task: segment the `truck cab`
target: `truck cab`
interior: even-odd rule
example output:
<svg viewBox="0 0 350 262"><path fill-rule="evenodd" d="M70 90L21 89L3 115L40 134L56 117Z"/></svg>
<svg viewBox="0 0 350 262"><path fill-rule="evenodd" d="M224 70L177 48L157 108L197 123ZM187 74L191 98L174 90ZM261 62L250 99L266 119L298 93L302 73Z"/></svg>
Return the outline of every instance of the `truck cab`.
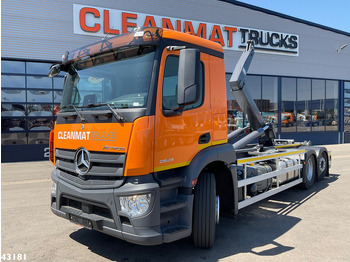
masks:
<svg viewBox="0 0 350 262"><path fill-rule="evenodd" d="M158 28L140 28L128 34L106 39L65 54L62 64L52 67L51 74L66 71L62 101L50 144L51 161L56 165L52 175L54 190L51 199L51 209L55 214L80 224L135 243L151 245L169 242L191 235L192 214L193 189L199 174L195 173L187 175L190 164L195 165L191 169L197 172L209 165L227 166L235 161L235 155L231 146L227 146L227 117L226 88L223 51L220 45L204 39L175 31ZM211 147L217 148L210 153L204 150ZM206 157L197 157L205 152Z"/></svg>

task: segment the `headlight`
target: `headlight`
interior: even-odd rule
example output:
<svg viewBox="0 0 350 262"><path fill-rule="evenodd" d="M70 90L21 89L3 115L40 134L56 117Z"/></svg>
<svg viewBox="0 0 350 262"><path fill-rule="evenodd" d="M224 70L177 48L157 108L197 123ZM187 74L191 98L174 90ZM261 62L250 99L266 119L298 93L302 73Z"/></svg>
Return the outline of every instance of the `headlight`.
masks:
<svg viewBox="0 0 350 262"><path fill-rule="evenodd" d="M131 217L140 216L146 213L148 210L150 206L151 196L151 194L145 194L143 195L139 195L127 196L119 197L120 204L121 208L122 211L128 213Z"/></svg>
<svg viewBox="0 0 350 262"><path fill-rule="evenodd" d="M57 185L56 182L53 182L51 190L51 194L52 196L56 196Z"/></svg>

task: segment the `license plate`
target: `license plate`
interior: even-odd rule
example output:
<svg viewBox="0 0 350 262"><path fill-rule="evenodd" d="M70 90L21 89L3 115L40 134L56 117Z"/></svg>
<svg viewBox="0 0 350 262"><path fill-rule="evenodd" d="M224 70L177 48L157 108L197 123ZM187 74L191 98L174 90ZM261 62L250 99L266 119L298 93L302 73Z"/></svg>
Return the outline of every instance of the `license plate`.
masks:
<svg viewBox="0 0 350 262"><path fill-rule="evenodd" d="M71 222L84 227L90 230L92 230L92 221L75 215L70 214L69 217L69 219Z"/></svg>

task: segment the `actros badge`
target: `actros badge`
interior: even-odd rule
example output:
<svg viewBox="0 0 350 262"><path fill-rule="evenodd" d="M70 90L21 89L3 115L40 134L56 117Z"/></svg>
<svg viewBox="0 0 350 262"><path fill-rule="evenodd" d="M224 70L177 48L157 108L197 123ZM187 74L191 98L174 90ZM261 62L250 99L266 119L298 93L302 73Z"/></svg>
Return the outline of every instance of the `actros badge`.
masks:
<svg viewBox="0 0 350 262"><path fill-rule="evenodd" d="M76 153L74 160L76 170L80 175L84 175L89 171L91 162L90 161L90 154L86 149L82 148L80 148Z"/></svg>

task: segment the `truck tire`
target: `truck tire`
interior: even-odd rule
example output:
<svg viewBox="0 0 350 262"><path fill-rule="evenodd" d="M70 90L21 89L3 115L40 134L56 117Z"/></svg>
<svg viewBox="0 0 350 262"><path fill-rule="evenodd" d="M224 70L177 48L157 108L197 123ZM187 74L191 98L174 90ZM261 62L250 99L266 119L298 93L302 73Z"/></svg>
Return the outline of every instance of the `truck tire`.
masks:
<svg viewBox="0 0 350 262"><path fill-rule="evenodd" d="M215 236L216 216L218 215L216 209L218 197L217 199L216 194L216 187L214 174L206 172L204 172L199 176L197 184L195 188L194 197L193 224L193 228L192 235L195 246L202 248L208 248L212 247L214 242Z"/></svg>
<svg viewBox="0 0 350 262"><path fill-rule="evenodd" d="M301 184L303 188L308 189L312 187L314 183L316 174L316 169L315 158L313 154L309 154L305 160L303 170L302 168L302 173L303 183Z"/></svg>
<svg viewBox="0 0 350 262"><path fill-rule="evenodd" d="M318 162L318 171L319 169L318 176L318 181L321 181L325 176L328 170L328 163L327 158L328 160L327 154L324 150L320 155L319 153Z"/></svg>

